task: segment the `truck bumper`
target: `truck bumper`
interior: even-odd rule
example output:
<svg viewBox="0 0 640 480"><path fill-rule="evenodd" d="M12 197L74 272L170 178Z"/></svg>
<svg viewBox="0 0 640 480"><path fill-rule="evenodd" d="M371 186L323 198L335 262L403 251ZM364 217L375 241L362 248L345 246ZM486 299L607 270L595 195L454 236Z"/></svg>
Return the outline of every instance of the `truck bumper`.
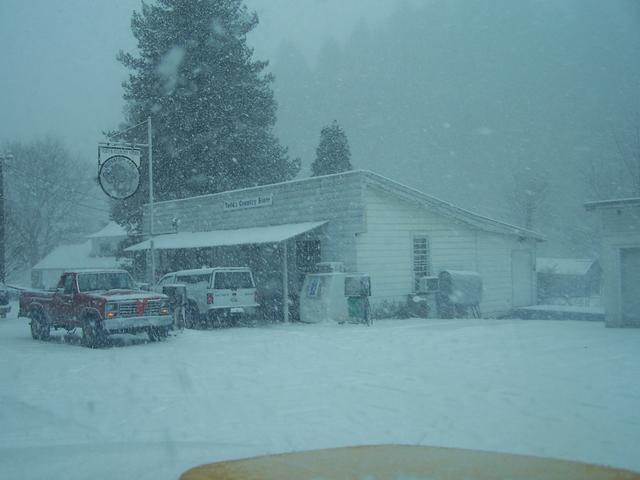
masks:
<svg viewBox="0 0 640 480"><path fill-rule="evenodd" d="M253 305L230 306L222 307L209 307L208 312L211 313L216 313L226 315L236 315L254 315L258 312L259 304L255 304Z"/></svg>
<svg viewBox="0 0 640 480"><path fill-rule="evenodd" d="M103 327L108 331L133 331L143 329L149 327L170 327L173 323L173 317L170 315L163 315L161 316L122 317L119 317L103 320Z"/></svg>

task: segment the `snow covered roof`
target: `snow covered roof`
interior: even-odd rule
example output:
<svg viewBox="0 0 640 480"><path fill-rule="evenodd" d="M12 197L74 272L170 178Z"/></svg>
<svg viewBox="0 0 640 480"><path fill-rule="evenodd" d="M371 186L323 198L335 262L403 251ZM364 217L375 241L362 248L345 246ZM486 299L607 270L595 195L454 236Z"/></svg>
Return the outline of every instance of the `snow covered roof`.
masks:
<svg viewBox="0 0 640 480"><path fill-rule="evenodd" d="M640 197L629 197L631 198L613 199L609 200L599 201L586 202L584 205L587 210L592 210L598 208L612 208L627 207L640 206Z"/></svg>
<svg viewBox="0 0 640 480"><path fill-rule="evenodd" d="M400 198L426 207L431 210L456 219L467 224L486 231L514 235L526 238L531 238L541 241L545 239L541 233L478 214L459 207L383 176L367 170L354 170L345 172L322 176L311 177L264 185L186 198L156 202L156 204L181 202L197 198L220 197L241 192L247 192L258 191L286 184L301 184L309 182L316 182L318 179L354 175L361 176L368 185L377 186Z"/></svg>
<svg viewBox="0 0 640 480"><path fill-rule="evenodd" d="M34 270L45 270L49 269L62 270L91 269L118 268L119 264L115 257L94 257L90 256L91 250L91 240L88 240L81 244L60 246L56 248L33 267Z"/></svg>
<svg viewBox="0 0 640 480"><path fill-rule="evenodd" d="M536 261L536 268L538 273L549 273L561 275L574 275L578 276L585 275L597 260L593 259L565 258L550 258L538 257Z"/></svg>
<svg viewBox="0 0 640 480"><path fill-rule="evenodd" d="M328 222L304 222L306 223L289 224L228 230L219 230L199 232L181 232L156 236L154 240L154 249L177 249L200 248L249 244L276 243L283 241L314 229L323 225ZM146 240L125 249L125 251L138 251L150 249L150 240Z"/></svg>
<svg viewBox="0 0 640 480"><path fill-rule="evenodd" d="M125 229L120 225L115 222L111 221L103 228L97 232L87 236L87 238L95 238L118 237L126 237L127 233Z"/></svg>
<svg viewBox="0 0 640 480"><path fill-rule="evenodd" d="M401 198L424 205L431 210L438 212L446 216L452 217L467 224L486 231L516 235L521 237L532 238L541 241L545 239L541 233L478 214L456 206L450 203L380 175L369 171L362 171L365 175L368 184L379 187Z"/></svg>

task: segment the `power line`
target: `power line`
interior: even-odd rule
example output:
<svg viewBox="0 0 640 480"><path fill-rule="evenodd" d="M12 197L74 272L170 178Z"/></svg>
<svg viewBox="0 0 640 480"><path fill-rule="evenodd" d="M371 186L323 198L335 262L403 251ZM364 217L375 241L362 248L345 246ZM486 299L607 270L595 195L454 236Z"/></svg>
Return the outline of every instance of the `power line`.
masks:
<svg viewBox="0 0 640 480"><path fill-rule="evenodd" d="M53 186L58 186L58 185L43 177L35 174L31 172L28 173L20 169L13 165L7 165L6 166L23 175L37 179L42 182L48 185ZM74 205L98 211L105 213L112 213L108 210L93 206L84 204L80 202L74 201L73 203ZM81 192L77 190L71 189L66 189L67 192L74 193L82 196L86 196L88 192Z"/></svg>
<svg viewBox="0 0 640 480"><path fill-rule="evenodd" d="M31 177L39 180L42 182L47 184L51 186L60 186L49 179L39 175L35 174L32 172L28 172L19 168L14 165L6 165L11 169L12 169L16 172L28 177ZM66 191L71 193L75 193L81 195L85 195L89 192L82 192L71 188L67 188Z"/></svg>
<svg viewBox="0 0 640 480"><path fill-rule="evenodd" d="M80 202L74 201L73 204L74 208L76 206L104 213L110 214L111 212L108 210L97 207L90 205L85 204Z"/></svg>

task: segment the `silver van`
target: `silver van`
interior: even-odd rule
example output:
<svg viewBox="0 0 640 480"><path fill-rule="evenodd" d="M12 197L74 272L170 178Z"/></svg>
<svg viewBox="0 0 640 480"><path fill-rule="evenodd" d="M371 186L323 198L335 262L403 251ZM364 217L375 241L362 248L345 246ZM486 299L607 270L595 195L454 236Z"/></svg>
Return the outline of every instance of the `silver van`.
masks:
<svg viewBox="0 0 640 480"><path fill-rule="evenodd" d="M200 325L209 324L216 327L234 325L246 320L256 320L259 309L256 288L251 270L247 267L216 267L177 271L164 275L152 289L162 293L163 286L171 284L182 284L186 285L188 301L185 323L186 328L192 328Z"/></svg>

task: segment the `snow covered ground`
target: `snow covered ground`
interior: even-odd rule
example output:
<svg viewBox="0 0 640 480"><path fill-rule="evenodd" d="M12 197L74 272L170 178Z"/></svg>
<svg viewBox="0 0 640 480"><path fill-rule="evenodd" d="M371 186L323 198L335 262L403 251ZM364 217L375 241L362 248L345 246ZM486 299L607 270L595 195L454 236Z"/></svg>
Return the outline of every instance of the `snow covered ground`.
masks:
<svg viewBox="0 0 640 480"><path fill-rule="evenodd" d="M495 320L431 320L381 321L372 326L293 325L211 331L189 331L159 344L145 343L143 337L118 337L111 348L92 350L81 347L76 339L58 335L48 343L31 340L26 319L12 318L0 321L0 468L2 478L174 479L187 468L205 462L279 452L358 444L397 443L460 447L565 458L640 470L640 329L606 329L600 322Z"/></svg>
<svg viewBox="0 0 640 480"><path fill-rule="evenodd" d="M548 304L544 305L536 305L518 308L521 310L540 311L557 312L571 313L584 314L604 315L604 308L600 306L585 306L563 305L555 305Z"/></svg>

